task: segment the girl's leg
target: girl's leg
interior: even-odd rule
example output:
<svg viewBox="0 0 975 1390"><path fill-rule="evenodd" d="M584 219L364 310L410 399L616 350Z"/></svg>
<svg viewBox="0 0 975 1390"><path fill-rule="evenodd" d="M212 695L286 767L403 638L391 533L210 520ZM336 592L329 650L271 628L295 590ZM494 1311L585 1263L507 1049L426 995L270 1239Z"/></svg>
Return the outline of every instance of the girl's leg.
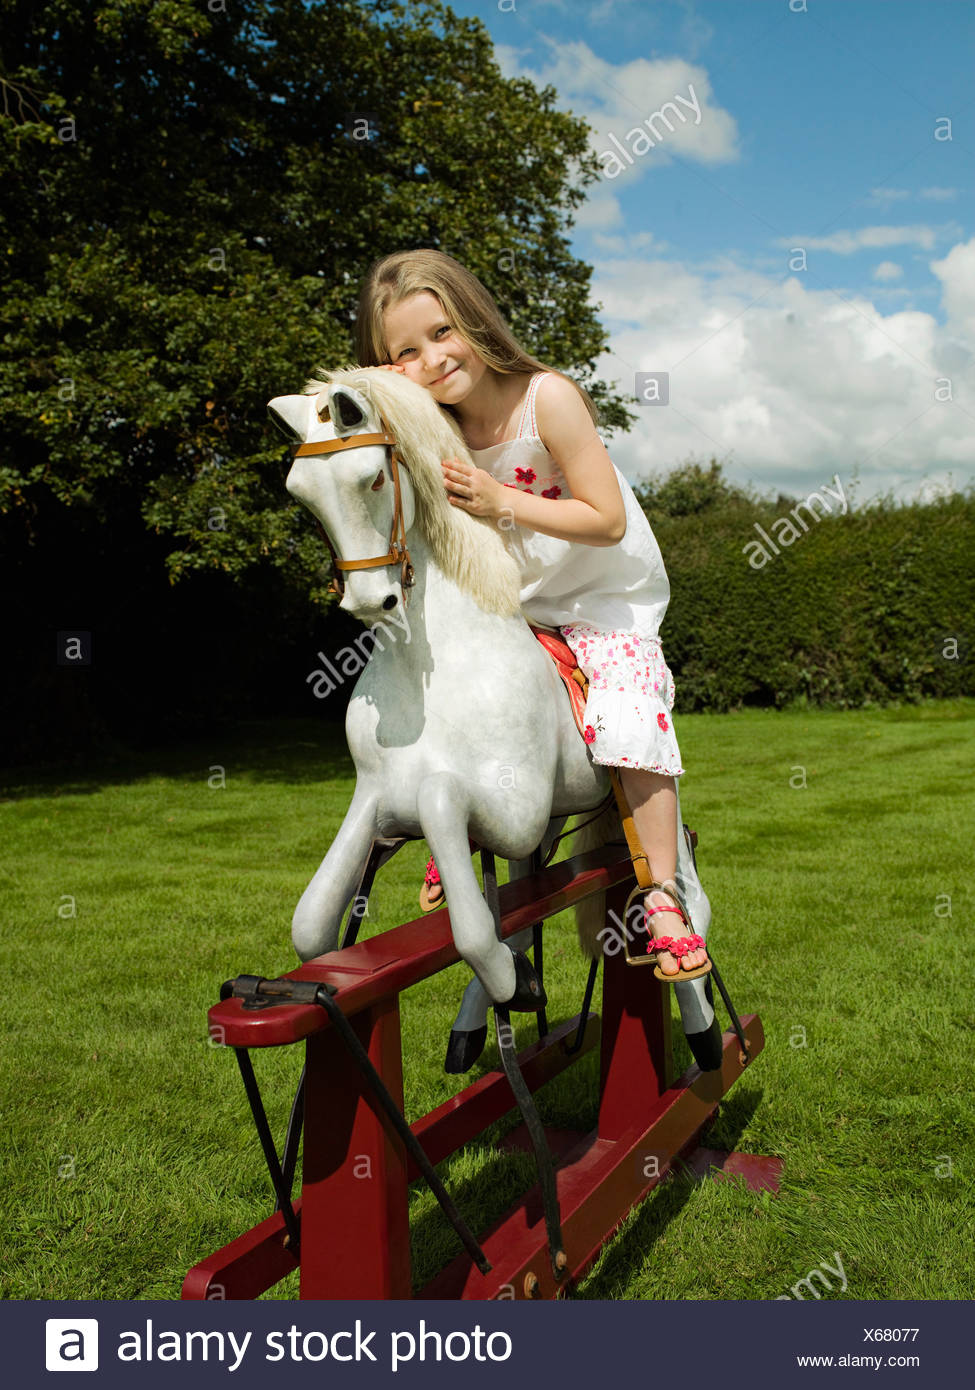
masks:
<svg viewBox="0 0 975 1390"><path fill-rule="evenodd" d="M673 777L648 771L620 767L619 772L624 792L632 811L636 831L650 862L652 877L659 883L673 882L677 865L677 797ZM686 930L674 914L654 914L652 934L658 936L685 934ZM682 964L668 952L661 952L659 958L660 971L667 975L676 975L682 970ZM652 889L645 897L645 906L664 906L676 901L672 894ZM705 948L687 953L683 960L683 967L690 970L705 964L708 958Z"/></svg>

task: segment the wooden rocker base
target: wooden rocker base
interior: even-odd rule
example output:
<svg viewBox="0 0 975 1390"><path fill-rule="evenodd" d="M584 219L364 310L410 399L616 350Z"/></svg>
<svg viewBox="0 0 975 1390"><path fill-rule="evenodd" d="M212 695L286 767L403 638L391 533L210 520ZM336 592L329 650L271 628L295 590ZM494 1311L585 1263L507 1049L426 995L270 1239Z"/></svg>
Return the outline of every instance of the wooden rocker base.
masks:
<svg viewBox="0 0 975 1390"><path fill-rule="evenodd" d="M579 1137L570 1148L571 1131L562 1131L554 1137L553 1149L565 1149L557 1164L556 1176L569 1277L557 1287L549 1265L539 1189L534 1187L480 1239L493 1269L482 1276L463 1253L415 1295L423 1299L551 1299L564 1295L587 1271L631 1210L642 1202L659 1183L679 1171L681 1157L697 1150L696 1137L717 1111L717 1103L742 1072L735 1033L724 1034L724 1057L721 1070L703 1074L693 1065L661 1100L651 1125L632 1129L614 1140L599 1139L598 1129ZM757 1015L742 1016L752 1059L763 1048L765 1038ZM509 1139L510 1147L522 1147L517 1131ZM748 1180L751 1172L746 1163L741 1170ZM724 1155L747 1160L754 1156Z"/></svg>
<svg viewBox="0 0 975 1390"><path fill-rule="evenodd" d="M478 1239L491 1268L482 1274L464 1250L415 1293L411 1262L408 1186L420 1176L416 1162L380 1107L323 1008L299 1001L250 1011L239 998L226 997L210 1010L211 1035L241 1050L304 1043L306 1056L301 1196L293 1204L300 1226L300 1252L292 1249L281 1209L189 1269L181 1292L184 1299L253 1299L299 1267L302 1299L558 1298L580 1279L628 1214L667 1176L693 1157L721 1099L764 1047L762 1027L757 1015L743 1015L746 1052L733 1032L724 1033L721 1067L702 1073L695 1065L674 1080L670 1041L670 996L647 971L629 969L622 952L603 958L602 1011L567 1020L518 1053L522 1076L533 1094L588 1053L599 1051L599 1091L596 1124L589 1134L550 1133L565 1257L564 1271L553 1272L539 1186L534 1186ZM301 965L285 979L328 985L399 1108L403 1108L399 993L459 960L444 910ZM597 892L606 892L607 922L621 909L632 881L632 862L610 846L557 864L499 890L503 940ZM410 1125L429 1162L436 1165L516 1108L508 1078L498 1066ZM731 1155L723 1168L738 1160L747 1179L761 1161Z"/></svg>

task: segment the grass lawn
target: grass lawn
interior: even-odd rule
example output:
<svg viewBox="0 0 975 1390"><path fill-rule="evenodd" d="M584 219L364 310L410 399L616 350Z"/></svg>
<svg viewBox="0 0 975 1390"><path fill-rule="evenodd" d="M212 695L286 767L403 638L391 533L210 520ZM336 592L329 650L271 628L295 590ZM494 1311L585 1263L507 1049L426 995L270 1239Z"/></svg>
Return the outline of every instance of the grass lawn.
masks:
<svg viewBox="0 0 975 1390"><path fill-rule="evenodd" d="M975 1285L975 996L972 986L972 837L975 830L975 699L848 712L763 711L680 717L682 815L699 833L698 868L712 903L714 948L740 1011L762 1014L767 1047L725 1100L709 1143L784 1158L781 1194L755 1195L738 1182L668 1181L635 1212L575 1293L582 1299L776 1299L818 1266L843 1266L829 1296L856 1299L970 1299ZM3 980L0 1152L3 1157L1 1295L25 1300L177 1298L187 1268L271 1212L273 1199L231 1051L209 1045L205 1015L223 979L244 972L274 975L295 967L289 932L291 912L341 821L353 789L353 768L336 733L308 721L239 728L223 740L115 762L89 774L15 773L0 804ZM469 1082L441 1071L447 1032L468 971L459 965L403 996L407 1110L412 1120ZM487 1227L534 1177L531 1158L500 1155L494 1143L507 1122L439 1169L475 1231ZM408 845L379 876L366 935L413 917L427 847ZM578 1011L585 975L568 915L546 928L546 979L553 1022ZM593 1122L597 1077L592 1055L538 1094L545 1121L587 1127ZM460 1246L428 1190L412 1192L414 1273L421 1284ZM275 1049L254 1057L276 1135L283 1136L301 1049ZM296 1297L296 1274L267 1296ZM208 786L215 765L225 768L226 786ZM533 1020L522 1017L518 1040L531 1041Z"/></svg>

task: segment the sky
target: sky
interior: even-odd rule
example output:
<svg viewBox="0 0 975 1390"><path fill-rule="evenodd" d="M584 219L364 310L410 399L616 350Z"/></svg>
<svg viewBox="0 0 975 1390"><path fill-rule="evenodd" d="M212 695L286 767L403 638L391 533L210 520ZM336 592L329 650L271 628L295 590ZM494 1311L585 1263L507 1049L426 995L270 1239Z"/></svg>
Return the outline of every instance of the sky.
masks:
<svg viewBox="0 0 975 1390"><path fill-rule="evenodd" d="M572 252L593 267L592 298L611 341L597 368L633 401L637 423L610 441L610 455L630 480L666 472L684 461L719 459L729 480L767 494L800 497L838 478L853 507L886 493L905 503L969 487L975 471L975 0L526 0L450 0L455 13L480 19L491 34L502 73L555 86L559 107L587 119L601 171L570 231Z"/></svg>

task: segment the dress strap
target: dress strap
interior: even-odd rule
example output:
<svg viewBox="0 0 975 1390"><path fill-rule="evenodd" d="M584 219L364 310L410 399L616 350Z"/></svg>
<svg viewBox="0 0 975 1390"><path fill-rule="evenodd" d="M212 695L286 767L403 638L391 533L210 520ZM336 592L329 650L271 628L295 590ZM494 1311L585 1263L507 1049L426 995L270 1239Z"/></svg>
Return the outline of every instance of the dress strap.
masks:
<svg viewBox="0 0 975 1390"><path fill-rule="evenodd" d="M521 417L517 438L538 438L538 433L535 412L535 399L538 387L542 379L550 373L542 371L533 375L530 381ZM526 431L526 422L528 426Z"/></svg>

